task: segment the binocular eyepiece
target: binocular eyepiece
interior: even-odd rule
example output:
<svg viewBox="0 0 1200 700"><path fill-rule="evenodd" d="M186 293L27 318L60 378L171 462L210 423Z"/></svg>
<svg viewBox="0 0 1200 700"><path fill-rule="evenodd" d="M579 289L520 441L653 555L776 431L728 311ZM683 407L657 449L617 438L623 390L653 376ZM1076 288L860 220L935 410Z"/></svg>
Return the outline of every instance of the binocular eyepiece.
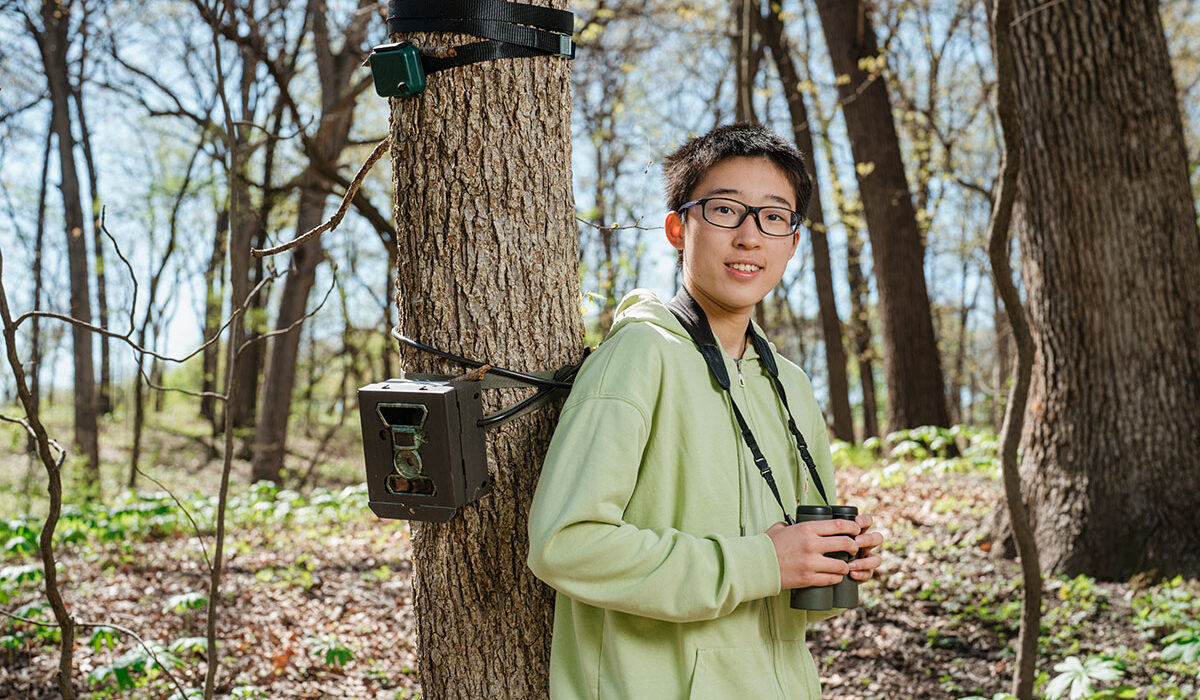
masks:
<svg viewBox="0 0 1200 700"><path fill-rule="evenodd" d="M827 586L799 588L791 590L790 608L800 610L824 611L836 608L852 608L858 606L858 584L847 575L839 583ZM797 524L810 521L840 519L853 521L858 514L858 507L843 505L824 506L800 505L797 509L795 520ZM829 552L826 556L846 561L854 557L848 552Z"/></svg>

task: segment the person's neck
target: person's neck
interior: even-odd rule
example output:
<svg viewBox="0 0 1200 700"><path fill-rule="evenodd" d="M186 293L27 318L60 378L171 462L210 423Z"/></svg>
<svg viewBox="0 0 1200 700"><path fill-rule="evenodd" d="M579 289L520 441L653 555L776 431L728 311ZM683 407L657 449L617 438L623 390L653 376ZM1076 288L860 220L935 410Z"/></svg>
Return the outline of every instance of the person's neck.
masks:
<svg viewBox="0 0 1200 700"><path fill-rule="evenodd" d="M688 291L704 311L713 335L731 358L740 359L744 354L747 342L747 330L752 313L752 309L744 312L732 311L721 306L715 302L689 288Z"/></svg>

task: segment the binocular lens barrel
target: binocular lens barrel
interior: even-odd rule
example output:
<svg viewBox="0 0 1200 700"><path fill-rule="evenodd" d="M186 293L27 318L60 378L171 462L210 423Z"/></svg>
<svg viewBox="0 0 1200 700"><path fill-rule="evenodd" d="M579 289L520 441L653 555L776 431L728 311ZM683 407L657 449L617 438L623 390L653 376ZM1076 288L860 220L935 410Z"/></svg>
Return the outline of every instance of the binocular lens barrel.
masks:
<svg viewBox="0 0 1200 700"><path fill-rule="evenodd" d="M790 606L794 609L821 611L837 608L849 608L858 606L858 584L847 575L837 585L792 589ZM857 507L844 505L826 506L802 505L797 507L796 523L824 520L839 519L854 520L858 513ZM847 552L831 552L825 556L848 561L853 557Z"/></svg>

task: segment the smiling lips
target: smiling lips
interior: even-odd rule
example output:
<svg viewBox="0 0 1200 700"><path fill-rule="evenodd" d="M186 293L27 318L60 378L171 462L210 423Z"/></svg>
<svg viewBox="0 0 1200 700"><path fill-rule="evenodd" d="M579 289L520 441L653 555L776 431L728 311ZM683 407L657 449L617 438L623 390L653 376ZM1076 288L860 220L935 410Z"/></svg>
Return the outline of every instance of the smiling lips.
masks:
<svg viewBox="0 0 1200 700"><path fill-rule="evenodd" d="M750 263L740 263L726 263L727 267L737 272L745 274L752 274L761 271L764 267Z"/></svg>

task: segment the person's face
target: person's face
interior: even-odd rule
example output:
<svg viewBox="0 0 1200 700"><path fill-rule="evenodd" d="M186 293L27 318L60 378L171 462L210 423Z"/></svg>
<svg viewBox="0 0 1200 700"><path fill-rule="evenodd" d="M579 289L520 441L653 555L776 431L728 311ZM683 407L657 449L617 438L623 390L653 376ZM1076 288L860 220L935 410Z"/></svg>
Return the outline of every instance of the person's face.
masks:
<svg viewBox="0 0 1200 700"><path fill-rule="evenodd" d="M672 245L683 253L683 280L688 290L710 317L714 315L749 315L753 309L780 280L798 242L798 233L782 237L768 237L761 232L753 215L749 215L734 229L722 228L706 221L698 204L688 208L683 216L674 212L667 216L666 235ZM729 198L751 206L777 206L796 210L794 191L783 171L768 159L757 157L734 157L721 162L711 169L691 194L691 200L713 197Z"/></svg>

